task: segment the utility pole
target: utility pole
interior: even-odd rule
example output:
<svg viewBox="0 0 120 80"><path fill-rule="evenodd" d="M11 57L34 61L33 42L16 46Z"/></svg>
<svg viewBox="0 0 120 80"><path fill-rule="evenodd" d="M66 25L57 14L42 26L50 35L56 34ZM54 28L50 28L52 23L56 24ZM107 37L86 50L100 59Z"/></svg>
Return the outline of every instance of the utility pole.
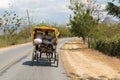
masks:
<svg viewBox="0 0 120 80"><path fill-rule="evenodd" d="M32 37L32 28L30 20L30 18L28 10L26 10L27 14L28 25L29 31L30 32L26 32L29 34L30 33ZM26 39L26 41L27 41L27 40Z"/></svg>
<svg viewBox="0 0 120 80"><path fill-rule="evenodd" d="M30 20L30 18L28 10L27 9L27 14L28 22L28 26L31 27Z"/></svg>
<svg viewBox="0 0 120 80"><path fill-rule="evenodd" d="M27 11L27 16L28 22L28 26L30 29L30 34L32 31L32 26L31 25L30 18L28 10Z"/></svg>

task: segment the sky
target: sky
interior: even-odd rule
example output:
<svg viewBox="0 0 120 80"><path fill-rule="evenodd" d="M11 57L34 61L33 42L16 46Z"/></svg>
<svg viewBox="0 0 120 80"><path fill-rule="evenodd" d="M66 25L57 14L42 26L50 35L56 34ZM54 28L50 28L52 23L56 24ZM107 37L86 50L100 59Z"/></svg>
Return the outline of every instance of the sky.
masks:
<svg viewBox="0 0 120 80"><path fill-rule="evenodd" d="M27 13L26 11L28 10L31 21L35 23L46 22L54 22L62 24L68 23L69 21L69 15L73 13L68 9L69 3L70 5L69 1L71 0L0 0L0 17L4 12L6 10L10 10L15 11L18 15L23 17L25 18L27 17ZM97 3L101 4L103 9L105 8L106 2L108 0L97 0Z"/></svg>

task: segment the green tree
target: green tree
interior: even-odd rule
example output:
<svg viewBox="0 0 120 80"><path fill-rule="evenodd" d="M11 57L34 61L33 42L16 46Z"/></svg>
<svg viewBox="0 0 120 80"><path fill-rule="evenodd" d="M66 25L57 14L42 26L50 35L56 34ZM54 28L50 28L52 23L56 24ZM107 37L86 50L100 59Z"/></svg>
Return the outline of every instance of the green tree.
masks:
<svg viewBox="0 0 120 80"><path fill-rule="evenodd" d="M115 5L114 2L114 1L118 1L118 4L120 3L120 0L113 0L112 2L108 2L107 6L106 7L107 12L108 10L108 14L112 15L120 19L120 6L119 5Z"/></svg>
<svg viewBox="0 0 120 80"><path fill-rule="evenodd" d="M15 34L17 33L18 28L19 28L21 23L21 19L16 13L9 11L5 11L4 15L3 13L2 22L2 26L1 27L3 31L5 38L5 39L8 45L9 44L15 44L13 43L8 43L8 41L13 40L11 39L15 38Z"/></svg>
<svg viewBox="0 0 120 80"><path fill-rule="evenodd" d="M79 37L83 37L82 38L85 44L85 40L86 36L88 40L88 47L90 48L91 41L90 40L91 35L92 36L95 25L97 22L98 21L94 19L91 15L93 10L88 6L87 8L85 4L81 3L81 1L79 0L70 0L71 5L69 6L69 10L70 8L73 12L73 16L70 15L70 22L71 28L71 32L73 32L73 34Z"/></svg>

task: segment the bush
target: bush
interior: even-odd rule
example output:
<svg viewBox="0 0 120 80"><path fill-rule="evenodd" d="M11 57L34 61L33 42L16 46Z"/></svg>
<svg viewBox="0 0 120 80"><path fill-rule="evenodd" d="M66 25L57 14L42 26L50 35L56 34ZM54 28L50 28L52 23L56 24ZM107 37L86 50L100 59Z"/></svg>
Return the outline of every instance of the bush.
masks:
<svg viewBox="0 0 120 80"><path fill-rule="evenodd" d="M98 40L96 43L96 49L108 55L113 56L120 57L120 39L118 37L117 39L113 39L103 40Z"/></svg>
<svg viewBox="0 0 120 80"><path fill-rule="evenodd" d="M2 40L4 39L0 37L0 47L6 47L7 45L5 41L6 40Z"/></svg>
<svg viewBox="0 0 120 80"><path fill-rule="evenodd" d="M95 40L92 45L94 48L106 54L111 56L120 57L120 31L119 33L120 29L120 26L118 25L116 25L108 26L104 24L105 25L101 24L97 27L97 31L98 30L94 37L95 39Z"/></svg>

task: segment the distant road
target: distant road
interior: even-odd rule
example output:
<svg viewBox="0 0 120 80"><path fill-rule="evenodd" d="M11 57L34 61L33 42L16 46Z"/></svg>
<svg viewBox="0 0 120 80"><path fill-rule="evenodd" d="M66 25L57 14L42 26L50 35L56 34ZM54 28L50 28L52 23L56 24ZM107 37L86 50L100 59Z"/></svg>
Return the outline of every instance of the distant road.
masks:
<svg viewBox="0 0 120 80"><path fill-rule="evenodd" d="M10 49L0 50L0 80L69 80L69 78L66 73L63 66L61 59L60 57L59 61L59 65L58 68L51 65L51 63L46 61L41 62L40 61L38 65L35 64L33 67L31 64L31 60L33 47L32 44L27 44L25 45L17 46L13 48ZM60 49L61 47L64 43L74 39L75 38L65 38L63 39L59 39L59 43L58 45L57 52L60 53Z"/></svg>

